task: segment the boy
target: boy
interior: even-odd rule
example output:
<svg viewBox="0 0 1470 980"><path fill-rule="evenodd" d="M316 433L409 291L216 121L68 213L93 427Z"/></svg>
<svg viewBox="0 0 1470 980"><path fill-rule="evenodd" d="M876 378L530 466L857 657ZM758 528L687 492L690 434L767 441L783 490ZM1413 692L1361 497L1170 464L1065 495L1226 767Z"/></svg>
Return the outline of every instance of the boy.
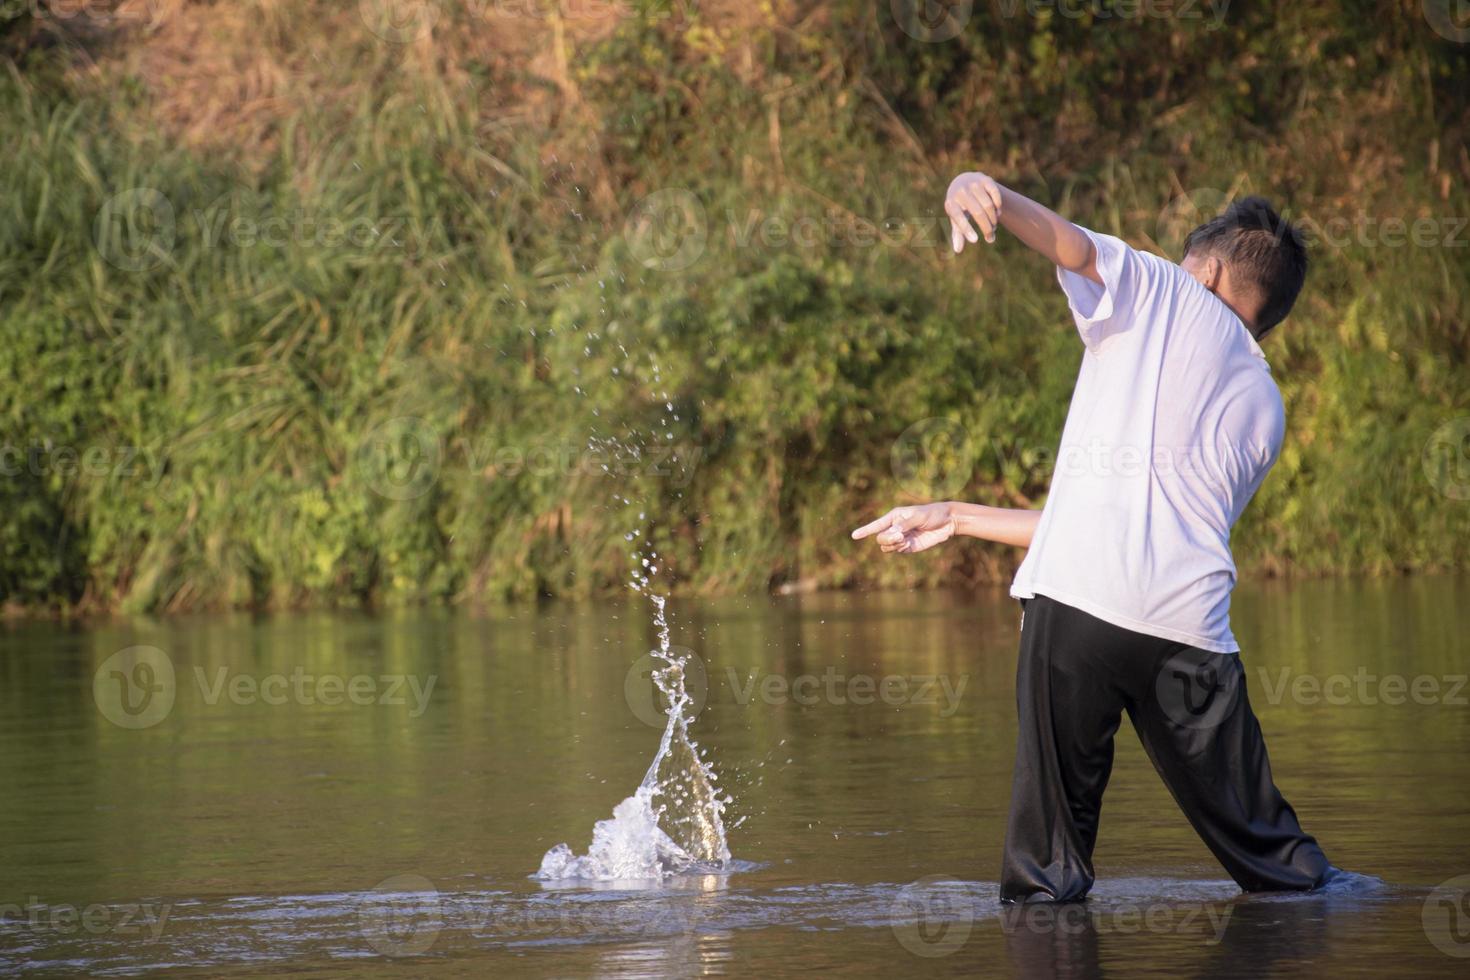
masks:
<svg viewBox="0 0 1470 980"><path fill-rule="evenodd" d="M1274 785L1260 729L1247 701L1243 670L1227 616L1235 569L1229 547L1230 529L1278 456L1284 428L1283 405L1258 342L1286 317L1302 288L1308 260L1299 234L1261 198L1246 198L1190 234L1178 265L1077 226L978 172L953 180L946 201L955 252L1004 228L1055 264L1085 349L1046 504L1040 512L948 502L898 508L852 533L856 540L874 535L884 553L917 553L960 534L1029 548L1010 590L1022 603L1022 634L1017 676L1018 740L1001 884L1003 902L1083 899L1094 882L1092 855L1120 717L1126 710L1151 761L1198 834L1244 890L1312 890L1325 882L1331 866Z"/></svg>

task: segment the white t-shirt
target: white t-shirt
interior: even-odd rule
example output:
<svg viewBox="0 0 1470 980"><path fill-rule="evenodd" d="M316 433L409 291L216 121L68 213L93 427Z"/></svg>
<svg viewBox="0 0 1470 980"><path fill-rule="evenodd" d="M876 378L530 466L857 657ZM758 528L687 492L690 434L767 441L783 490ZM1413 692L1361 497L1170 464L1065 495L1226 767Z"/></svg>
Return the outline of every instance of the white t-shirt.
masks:
<svg viewBox="0 0 1470 980"><path fill-rule="evenodd" d="M1115 237L1088 232L1097 250L1096 263L1103 286L1061 268L1057 272L1086 348L1061 440L1049 494L1029 550L1012 583L1012 597L1042 594L1123 628L1224 654L1240 650L1229 627L1229 599L1237 575L1229 545L1230 529L1277 458L1284 431L1284 408L1263 353L1238 316L1174 262L1131 248Z"/></svg>

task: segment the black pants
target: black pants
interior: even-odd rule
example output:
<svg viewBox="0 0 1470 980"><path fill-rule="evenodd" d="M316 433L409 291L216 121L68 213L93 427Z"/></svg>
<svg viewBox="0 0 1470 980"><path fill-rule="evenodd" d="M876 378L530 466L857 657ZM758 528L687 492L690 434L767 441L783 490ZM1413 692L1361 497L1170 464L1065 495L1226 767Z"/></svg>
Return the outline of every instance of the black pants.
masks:
<svg viewBox="0 0 1470 980"><path fill-rule="evenodd" d="M1095 882L1092 861L1102 799L1113 763L1113 737L1126 710L1153 765L1199 835L1236 882L1246 891L1309 890L1323 883L1331 867L1313 838L1302 831L1294 812L1273 784L1262 733L1248 702L1244 672L1238 654L1216 654L1121 628L1041 595L1023 602L1023 626L1017 676L1018 740L1001 884L1002 901L1081 900Z"/></svg>

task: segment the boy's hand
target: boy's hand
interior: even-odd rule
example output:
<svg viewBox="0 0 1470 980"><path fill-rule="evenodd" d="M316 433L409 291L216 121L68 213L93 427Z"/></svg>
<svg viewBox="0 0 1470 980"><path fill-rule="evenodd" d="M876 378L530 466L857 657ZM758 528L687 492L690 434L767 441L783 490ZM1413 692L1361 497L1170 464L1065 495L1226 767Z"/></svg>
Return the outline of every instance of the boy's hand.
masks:
<svg viewBox="0 0 1470 980"><path fill-rule="evenodd" d="M1096 250L1089 235L1077 226L1036 202L1001 185L983 173L967 172L959 175L950 183L944 207L952 223L951 235L954 251L960 254L966 242L978 243L977 227L989 242L995 242L997 229L1003 226L1020 241L1058 266L1102 285L1102 278L1096 267Z"/></svg>
<svg viewBox="0 0 1470 980"><path fill-rule="evenodd" d="M956 532L956 520L950 503L932 503L923 505L894 508L878 519L852 532L852 539L858 540L875 535L883 553L911 554L923 551L950 539Z"/></svg>
<svg viewBox="0 0 1470 980"><path fill-rule="evenodd" d="M980 229L988 243L994 242L1002 211L1002 195L1000 186L989 176L978 172L967 172L959 175L952 181L946 194L945 209L952 223L952 247L957 254L962 252L965 242L978 243L976 227Z"/></svg>

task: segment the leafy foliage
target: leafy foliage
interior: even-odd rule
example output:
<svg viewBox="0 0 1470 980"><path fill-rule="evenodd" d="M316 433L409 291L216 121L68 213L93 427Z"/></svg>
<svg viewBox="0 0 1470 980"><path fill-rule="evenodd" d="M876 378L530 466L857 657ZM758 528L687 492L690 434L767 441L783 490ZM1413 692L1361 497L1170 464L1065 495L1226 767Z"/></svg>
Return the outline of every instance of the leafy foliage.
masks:
<svg viewBox="0 0 1470 980"><path fill-rule="evenodd" d="M286 116L261 165L181 145L150 119L146 87L92 85L43 51L0 78L0 209L0 593L15 605L130 609L467 600L609 593L628 579L627 535L646 535L681 590L1001 580L1016 556L970 543L907 562L878 562L845 539L850 526L892 502L947 495L1022 507L1040 505L1080 353L1050 271L1012 242L954 259L937 204L952 173L979 166L1095 228L1174 255L1186 228L1231 193L1267 192L1317 233L1307 296L1267 348L1288 403L1288 449L1236 533L1242 568L1276 572L1381 571L1463 566L1470 534L1470 504L1445 493L1426 462L1470 409L1466 370L1470 268L1465 49L1435 37L1410 4L1231 5L1222 23L1038 15L997 0L953 41L925 44L901 32L884 3L741 7L745 20L720 19L720 7L643 3L577 52L555 117L487 118L488 93L462 79L511 77L504 65L380 58L343 82L357 98ZM1393 220L1429 229L1418 244L1390 231ZM466 7L445 23L473 31Z"/></svg>

